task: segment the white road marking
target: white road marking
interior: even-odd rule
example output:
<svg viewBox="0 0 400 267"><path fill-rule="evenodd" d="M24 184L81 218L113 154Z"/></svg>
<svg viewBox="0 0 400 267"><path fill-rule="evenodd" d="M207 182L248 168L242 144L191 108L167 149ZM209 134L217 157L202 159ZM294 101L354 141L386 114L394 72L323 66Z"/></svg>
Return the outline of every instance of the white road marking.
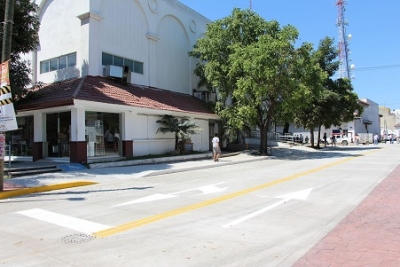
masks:
<svg viewBox="0 0 400 267"><path fill-rule="evenodd" d="M154 194L138 199L130 201L115 205L113 207L125 206L126 205L140 203L153 201L172 198L176 198L180 194L193 191L201 191L201 193L193 195L192 196L202 195L216 193L220 192L225 191L228 187L221 188L216 186L217 185L225 183L223 182L215 184L199 187L177 192L170 194L162 194L158 193Z"/></svg>
<svg viewBox="0 0 400 267"><path fill-rule="evenodd" d="M229 228L230 227L238 224L252 218L265 212L276 207L293 199L302 200L303 200L307 199L312 189L313 188L308 188L310 189L307 189L291 193L275 197L276 198L281 198L283 199L269 206L254 212L250 214L240 218L230 223L226 224L221 227L225 228Z"/></svg>
<svg viewBox="0 0 400 267"><path fill-rule="evenodd" d="M202 193L195 195L201 195L208 194L225 191L228 187L222 188L216 186L218 185L226 183L224 182L220 182L220 183L209 185L199 187L173 193L174 194L179 194L188 192L193 191L201 191Z"/></svg>
<svg viewBox="0 0 400 267"><path fill-rule="evenodd" d="M216 193L220 192L225 191L228 187L221 188L214 185L208 185L210 186L206 186L197 188L199 190L203 192L195 195L193 196L202 195Z"/></svg>
<svg viewBox="0 0 400 267"><path fill-rule="evenodd" d="M99 231L108 229L113 227L106 225L100 224L77 218L56 213L37 208L18 212L16 213L49 223L53 224L74 230L82 233L91 234Z"/></svg>
<svg viewBox="0 0 400 267"><path fill-rule="evenodd" d="M170 194L163 194L155 193L157 194L149 195L149 196L138 199L131 201L119 204L114 206L115 207L127 205L132 204L147 202L164 199L166 199L178 197L178 196Z"/></svg>

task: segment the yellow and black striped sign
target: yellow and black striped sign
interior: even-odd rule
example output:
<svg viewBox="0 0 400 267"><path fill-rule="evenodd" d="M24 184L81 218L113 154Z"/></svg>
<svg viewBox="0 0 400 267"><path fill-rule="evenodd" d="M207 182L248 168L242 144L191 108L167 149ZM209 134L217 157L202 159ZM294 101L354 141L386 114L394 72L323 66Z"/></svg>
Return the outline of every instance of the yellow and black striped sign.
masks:
<svg viewBox="0 0 400 267"><path fill-rule="evenodd" d="M11 86L5 86L1 87L0 91L0 95L11 93Z"/></svg>
<svg viewBox="0 0 400 267"><path fill-rule="evenodd" d="M13 103L11 98L6 99L0 100L0 106L7 105L8 104L12 104Z"/></svg>

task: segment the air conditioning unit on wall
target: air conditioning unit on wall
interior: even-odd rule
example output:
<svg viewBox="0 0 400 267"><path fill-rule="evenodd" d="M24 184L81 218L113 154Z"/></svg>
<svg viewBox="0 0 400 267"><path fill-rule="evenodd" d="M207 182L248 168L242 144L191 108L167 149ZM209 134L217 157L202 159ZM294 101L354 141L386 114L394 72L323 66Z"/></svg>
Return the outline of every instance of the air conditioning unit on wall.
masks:
<svg viewBox="0 0 400 267"><path fill-rule="evenodd" d="M108 77L123 78L123 76L124 68L119 66L111 65L105 65L103 69L103 76Z"/></svg>
<svg viewBox="0 0 400 267"><path fill-rule="evenodd" d="M129 67L130 66L124 66L123 69L123 74L122 81L124 84L131 83L131 71Z"/></svg>

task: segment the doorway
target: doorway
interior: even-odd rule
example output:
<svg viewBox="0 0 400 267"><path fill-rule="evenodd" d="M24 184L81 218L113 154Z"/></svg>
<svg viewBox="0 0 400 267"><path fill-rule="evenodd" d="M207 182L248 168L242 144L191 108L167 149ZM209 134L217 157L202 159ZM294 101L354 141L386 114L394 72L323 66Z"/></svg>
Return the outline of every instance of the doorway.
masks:
<svg viewBox="0 0 400 267"><path fill-rule="evenodd" d="M47 152L49 157L69 157L69 151L70 131L71 117L71 112L65 112L46 114L46 140L48 144L48 148Z"/></svg>

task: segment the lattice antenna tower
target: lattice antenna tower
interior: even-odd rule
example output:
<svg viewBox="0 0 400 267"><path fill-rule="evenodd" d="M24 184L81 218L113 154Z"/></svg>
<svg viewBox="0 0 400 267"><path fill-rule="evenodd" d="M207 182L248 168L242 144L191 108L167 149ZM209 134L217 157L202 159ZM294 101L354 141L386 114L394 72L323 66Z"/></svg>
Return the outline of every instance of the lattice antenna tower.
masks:
<svg viewBox="0 0 400 267"><path fill-rule="evenodd" d="M252 0L250 0L249 7L251 11L252 9Z"/></svg>
<svg viewBox="0 0 400 267"><path fill-rule="evenodd" d="M348 42L351 38L351 34L346 35L346 26L349 24L345 18L345 6L349 0L337 0L336 4L338 9L337 28L338 26L339 41L338 45L339 51L339 59L340 63L339 68L339 78L347 78L349 79L354 78L352 74L352 70L354 69L354 64L349 65L350 60L349 59L349 46Z"/></svg>

